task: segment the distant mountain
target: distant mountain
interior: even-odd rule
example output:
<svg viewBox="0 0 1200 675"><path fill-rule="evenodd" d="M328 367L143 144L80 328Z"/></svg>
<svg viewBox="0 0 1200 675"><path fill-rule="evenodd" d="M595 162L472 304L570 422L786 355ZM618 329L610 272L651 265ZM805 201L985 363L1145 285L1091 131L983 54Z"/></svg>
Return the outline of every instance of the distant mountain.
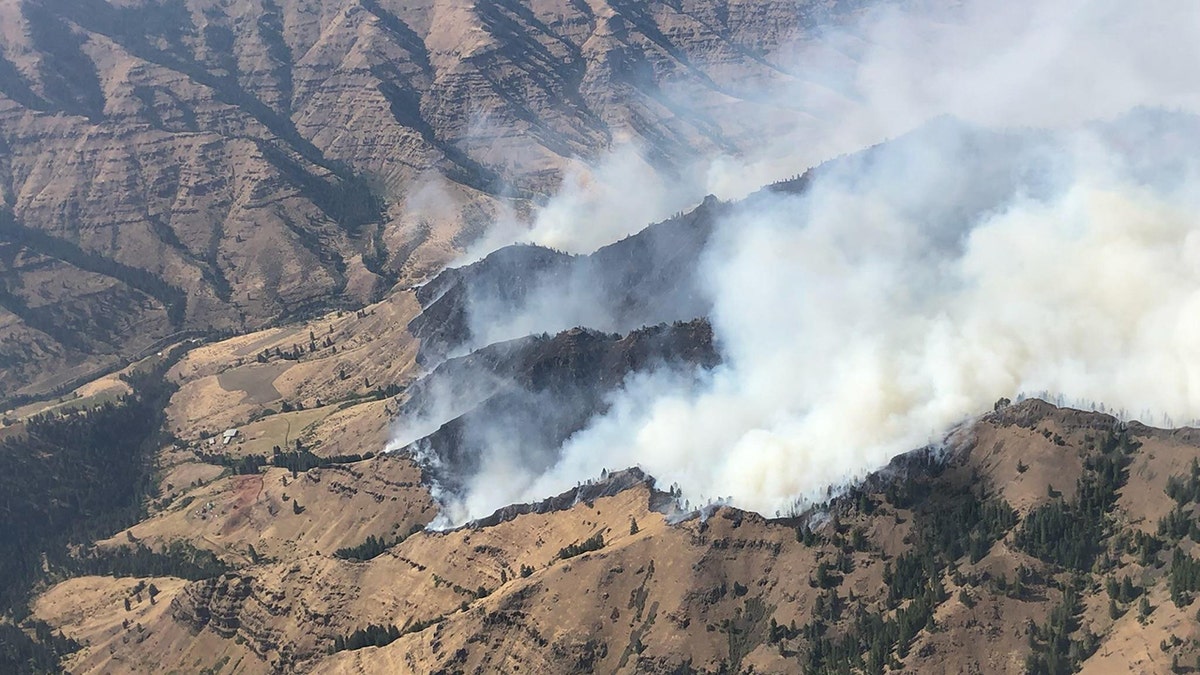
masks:
<svg viewBox="0 0 1200 675"><path fill-rule="evenodd" d="M637 140L666 175L692 157L737 152L762 142L744 126L756 88L795 78L771 56L783 43L850 14L859 2L769 0L706 2L397 2L393 0L256 0L231 5L204 0L18 0L0 7L0 212L0 390L6 394L43 392L153 347L161 339L183 331L244 330L340 304L360 305L395 284L426 279L482 230L503 201L522 207L555 189L563 166L623 140Z"/></svg>
<svg viewBox="0 0 1200 675"><path fill-rule="evenodd" d="M618 334L662 322L684 321L707 315L711 308L700 277L704 273L699 260L721 216L729 212L728 206L711 197L692 211L650 226L636 234L588 255L574 256L537 246L523 245L504 247L478 262L463 267L447 269L415 291L423 311L408 326L414 336L421 340L421 359L434 365L447 355L530 334L558 332L577 325Z"/></svg>

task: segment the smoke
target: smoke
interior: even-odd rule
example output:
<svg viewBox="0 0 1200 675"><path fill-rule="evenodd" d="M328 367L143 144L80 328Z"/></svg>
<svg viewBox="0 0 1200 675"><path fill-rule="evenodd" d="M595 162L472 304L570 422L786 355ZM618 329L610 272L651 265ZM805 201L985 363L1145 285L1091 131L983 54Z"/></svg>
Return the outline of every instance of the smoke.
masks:
<svg viewBox="0 0 1200 675"><path fill-rule="evenodd" d="M551 493L604 467L635 464L695 497L729 496L738 505L769 514L882 466L895 454L936 441L952 426L990 407L997 398L1025 391L1048 391L1136 410L1148 407L1178 419L1194 418L1200 409L1200 236L1193 166L1183 184L1171 189L1145 184L1090 133L1056 143L1051 157L1072 159L1062 186L1025 184L1002 203L969 203L971 182L954 191L951 173L964 165L953 130L940 129L917 145L884 150L881 162L821 177L806 196L773 198L731 217L707 258L715 303L713 319L727 362L700 391L669 388L652 376L632 381L609 414L565 444L559 465L540 476L529 493ZM969 215L962 220L938 218L950 198Z"/></svg>
<svg viewBox="0 0 1200 675"><path fill-rule="evenodd" d="M1112 1L1005 2L982 0L870 11L857 26L798 44L789 57L794 81L772 93L797 122L739 165L726 158L697 159L695 175L730 174L785 176L826 158L919 128L917 132L821 168L803 194L760 194L725 215L703 257L702 275L724 364L699 380L643 372L627 381L603 415L565 442L552 466L532 470L493 452L487 470L476 475L458 513L477 517L508 502L543 498L611 468L637 465L666 483L677 482L691 499L726 498L740 506L769 514L879 467L897 453L927 444L1004 396L1044 391L1130 410L1154 410L1177 420L1197 418L1200 408L1200 175L1186 148L1200 147L1200 124L1187 111L1200 110L1200 77L1190 65L1200 61L1200 5L1153 0L1135 4ZM597 227L569 182L567 194L531 231L530 240L585 250L624 228ZM639 204L674 205L682 193L656 197L649 182L629 189ZM554 317L524 316L530 327ZM1182 112L1134 110L1149 105Z"/></svg>
<svg viewBox="0 0 1200 675"><path fill-rule="evenodd" d="M816 27L766 58L779 73L777 79L716 109L703 95L690 95L685 85L665 86L673 105L696 114L709 110L708 120L725 132L738 147L740 153L693 157L666 175L646 158L654 153L626 137L596 161L570 163L558 191L527 220L508 212L455 265L474 262L501 245L535 243L574 253L586 253L694 205L710 194L726 200L740 199L765 184L799 173L821 162L896 137L941 114L988 126L1070 128L1091 120L1112 118L1140 105L1200 110L1200 86L1193 65L1200 61L1200 7L1171 0L1148 0L1135 5L1117 0L1015 0L910 0L878 3L847 24Z"/></svg>
<svg viewBox="0 0 1200 675"><path fill-rule="evenodd" d="M592 165L574 161L566 167L561 184L553 196L526 222L512 213L501 219L478 241L473 244L456 265L472 262L506 244L535 242L550 248L576 253L587 252L640 230L649 221L659 219L691 205L690 195L702 189L690 178L676 183L669 182L647 160L638 145L627 141L614 148ZM636 192L627 189L633 185L641 186Z"/></svg>

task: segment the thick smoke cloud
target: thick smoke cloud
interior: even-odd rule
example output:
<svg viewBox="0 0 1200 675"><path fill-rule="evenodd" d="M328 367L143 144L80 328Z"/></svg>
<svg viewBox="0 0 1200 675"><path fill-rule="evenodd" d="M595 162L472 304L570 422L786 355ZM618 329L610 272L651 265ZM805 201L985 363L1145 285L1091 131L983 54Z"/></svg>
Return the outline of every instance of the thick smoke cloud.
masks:
<svg viewBox="0 0 1200 675"><path fill-rule="evenodd" d="M1130 3L1119 0L906 0L878 2L849 25L818 27L768 59L781 70L779 78L761 91L744 92L745 105L734 106L736 120L716 114L714 123L755 140L742 143L743 155L698 157L667 178L646 160L650 153L625 140L597 160L570 166L558 192L526 222L512 213L498 221L457 264L475 261L499 246L525 241L575 253L588 252L699 202L707 194L738 200L765 184L801 172L821 162L896 137L941 114L988 126L1069 128L1092 120L1116 117L1139 105L1200 110L1200 83L1194 65L1200 61L1200 6L1171 0ZM699 100L689 107L698 110L708 107Z"/></svg>
<svg viewBox="0 0 1200 675"><path fill-rule="evenodd" d="M553 467L533 473L493 452L495 482L480 473L464 510L475 517L511 501L540 498L610 469L637 464L666 483L678 482L693 502L718 497L769 514L877 468L896 454L934 441L1002 396L1049 391L1080 401L1189 420L1200 413L1200 177L1187 149L1200 147L1196 112L1200 103L1200 5L1152 0L1139 3L1109 1L1005 2L991 0L888 8L867 14L856 28L805 42L791 56L796 82L779 90L781 108L799 109L792 132L743 165L745 176L786 175L826 158L919 128L917 132L819 171L805 194L755 198L725 218L703 261L715 330L726 363L697 386L651 373L630 380L605 415L567 441ZM600 242L594 224L578 212L575 238L569 208L528 236L568 249L588 249ZM638 198L645 204L676 204L683 196ZM731 166L721 158L697 160L697 167ZM1183 112L1131 111L1141 105Z"/></svg>
<svg viewBox="0 0 1200 675"><path fill-rule="evenodd" d="M1073 160L1051 184L1026 185L1000 203L970 203L973 186L969 176L954 190L958 143L953 130L937 130L936 136L852 175L822 176L805 197L778 197L732 218L708 259L716 304L713 319L728 362L700 392L665 388L652 376L632 382L612 412L566 444L559 467L541 476L529 495L553 492L607 466L638 465L696 497L728 496L736 504L770 514L880 466L895 454L936 441L952 426L987 409L1000 396L1046 391L1115 408L1160 410L1176 420L1193 419L1200 410L1200 231L1193 168L1175 189L1143 184L1092 135L1075 136L1043 151ZM943 211L949 196L964 210L963 221Z"/></svg>

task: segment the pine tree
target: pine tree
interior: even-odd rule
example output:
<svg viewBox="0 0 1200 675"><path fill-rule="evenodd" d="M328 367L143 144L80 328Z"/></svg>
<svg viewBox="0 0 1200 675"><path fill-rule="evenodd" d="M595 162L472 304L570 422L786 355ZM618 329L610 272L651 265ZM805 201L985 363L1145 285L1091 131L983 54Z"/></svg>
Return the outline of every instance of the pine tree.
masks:
<svg viewBox="0 0 1200 675"><path fill-rule="evenodd" d="M1122 602L1130 602L1138 596L1135 588L1133 585L1130 576L1123 577L1120 594Z"/></svg>

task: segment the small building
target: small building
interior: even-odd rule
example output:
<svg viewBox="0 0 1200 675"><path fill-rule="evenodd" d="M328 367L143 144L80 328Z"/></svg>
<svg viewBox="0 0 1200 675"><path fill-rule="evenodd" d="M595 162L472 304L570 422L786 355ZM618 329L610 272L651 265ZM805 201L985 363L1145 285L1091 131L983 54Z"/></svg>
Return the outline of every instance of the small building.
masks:
<svg viewBox="0 0 1200 675"><path fill-rule="evenodd" d="M223 436L222 444L227 445L234 439L238 436L239 430L235 428L231 428L224 431Z"/></svg>

